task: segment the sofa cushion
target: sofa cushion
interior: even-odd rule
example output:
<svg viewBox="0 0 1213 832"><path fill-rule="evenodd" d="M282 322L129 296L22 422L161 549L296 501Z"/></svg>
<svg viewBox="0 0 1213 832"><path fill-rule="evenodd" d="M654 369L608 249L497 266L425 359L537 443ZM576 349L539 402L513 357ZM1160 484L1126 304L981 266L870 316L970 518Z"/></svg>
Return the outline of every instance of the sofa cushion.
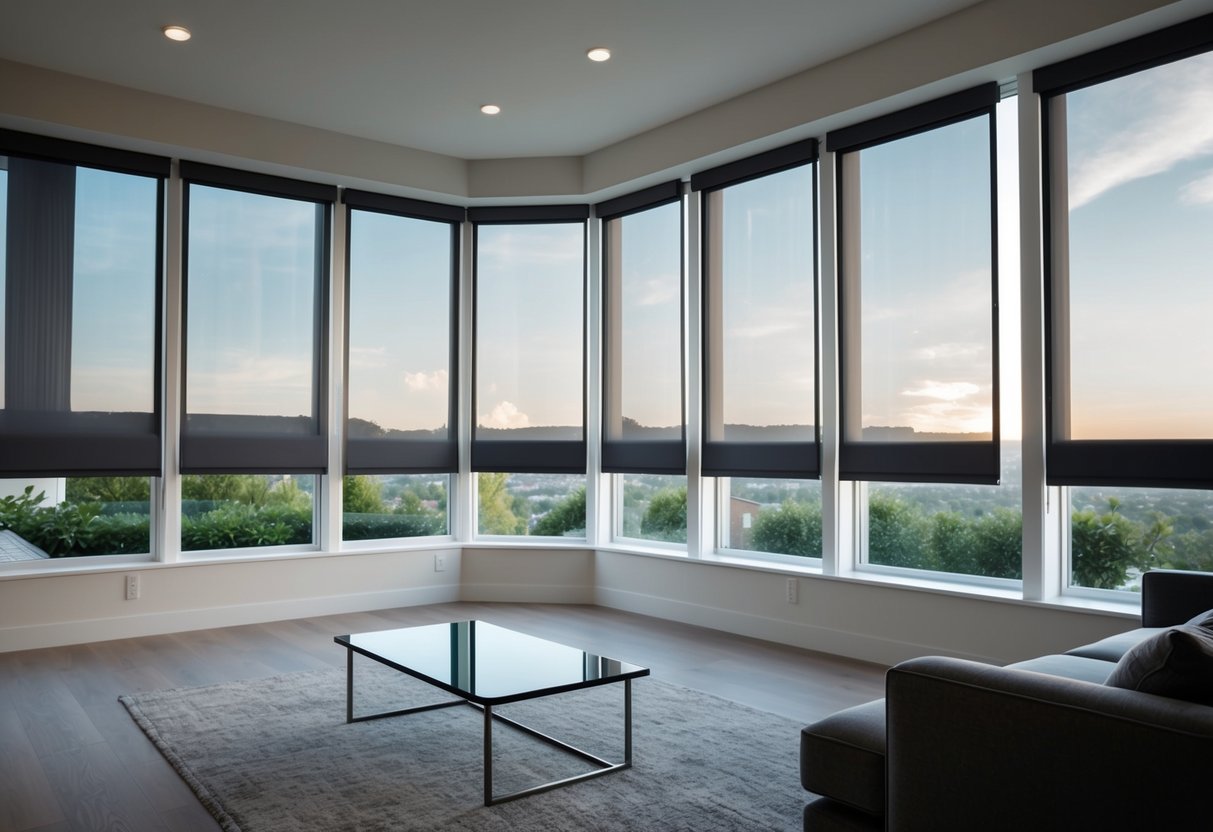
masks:
<svg viewBox="0 0 1213 832"><path fill-rule="evenodd" d="M800 749L801 782L805 789L873 814L882 814L884 810L885 784L885 701L882 699L843 710L802 729Z"/></svg>
<svg viewBox="0 0 1213 832"><path fill-rule="evenodd" d="M1105 684L1109 685L1213 706L1213 630L1189 624L1183 624L1163 631L1131 649L1118 663Z"/></svg>
<svg viewBox="0 0 1213 832"><path fill-rule="evenodd" d="M1116 666L1115 662L1066 654L1067 655L1050 655L1008 665L1009 668L1032 671L1060 677L1099 684L1104 684L1111 672Z"/></svg>
<svg viewBox="0 0 1213 832"><path fill-rule="evenodd" d="M1202 627L1206 629L1213 630L1213 608L1204 612L1200 613L1193 617L1186 623L1190 625Z"/></svg>
<svg viewBox="0 0 1213 832"><path fill-rule="evenodd" d="M1065 651L1067 655L1079 656L1113 662L1117 662L1132 648L1143 641L1161 632L1167 628L1138 628L1127 632L1114 635L1092 643Z"/></svg>

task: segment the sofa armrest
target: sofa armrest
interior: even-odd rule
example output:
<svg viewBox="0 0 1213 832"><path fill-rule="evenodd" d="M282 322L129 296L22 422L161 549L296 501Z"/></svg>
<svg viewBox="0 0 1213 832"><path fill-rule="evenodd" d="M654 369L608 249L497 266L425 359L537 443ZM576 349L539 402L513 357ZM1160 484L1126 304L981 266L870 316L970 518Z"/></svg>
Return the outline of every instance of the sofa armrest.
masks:
<svg viewBox="0 0 1213 832"><path fill-rule="evenodd" d="M1213 708L1081 681L955 659L929 657L898 664L887 674L887 829L917 829L1208 829L1208 787L1213 749Z"/></svg>
<svg viewBox="0 0 1213 832"><path fill-rule="evenodd" d="M1151 570L1142 575L1142 627L1169 627L1184 623L1199 613L1213 609L1213 573L1173 570Z"/></svg>

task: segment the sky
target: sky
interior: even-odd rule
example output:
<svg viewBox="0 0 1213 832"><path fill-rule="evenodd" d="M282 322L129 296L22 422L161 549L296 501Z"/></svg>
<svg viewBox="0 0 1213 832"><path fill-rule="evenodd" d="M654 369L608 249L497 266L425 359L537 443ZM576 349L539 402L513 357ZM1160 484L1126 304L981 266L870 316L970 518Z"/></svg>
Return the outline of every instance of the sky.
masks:
<svg viewBox="0 0 1213 832"><path fill-rule="evenodd" d="M1068 170L1070 244L1069 269L1071 356L1071 439L1213 439L1213 387L1208 370L1213 364L1213 332L1209 320L1213 297L1213 52L1067 94L1065 102L1069 141Z"/></svg>

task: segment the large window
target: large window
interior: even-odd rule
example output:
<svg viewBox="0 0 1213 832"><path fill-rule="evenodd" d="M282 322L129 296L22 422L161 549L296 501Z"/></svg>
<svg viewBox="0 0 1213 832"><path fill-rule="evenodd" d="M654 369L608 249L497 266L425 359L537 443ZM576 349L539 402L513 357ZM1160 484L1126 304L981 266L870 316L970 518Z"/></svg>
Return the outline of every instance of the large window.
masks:
<svg viewBox="0 0 1213 832"><path fill-rule="evenodd" d="M1207 17L1036 71L1034 82L1044 98L1048 248L1047 257L1048 482L1068 487L1070 585L1098 589L1135 589L1141 573L1152 568L1213 569L1205 550L1213 517L1213 482L1213 385L1207 376L1213 353L1207 317L1213 301L1213 131L1213 17Z"/></svg>
<svg viewBox="0 0 1213 832"><path fill-rule="evenodd" d="M546 537L563 537L584 539L586 535L586 480L584 475L489 472L482 472L477 475L477 533L489 536L513 536L530 535Z"/></svg>
<svg viewBox="0 0 1213 832"><path fill-rule="evenodd" d="M721 478L720 548L736 552L818 559L822 556L822 523L821 484L818 480L740 477Z"/></svg>
<svg viewBox="0 0 1213 832"><path fill-rule="evenodd" d="M86 556L145 555L151 550L151 489L155 479L147 477L100 476L96 477L24 477L17 479L0 479L0 563L21 566L51 558L74 558Z"/></svg>
<svg viewBox="0 0 1213 832"><path fill-rule="evenodd" d="M342 199L349 207L347 305L347 418L343 536L347 540L446 534L449 474L459 469L455 426L458 232L464 209L347 190Z"/></svg>
<svg viewBox="0 0 1213 832"><path fill-rule="evenodd" d="M815 207L816 142L810 140L692 176L692 187L702 192L704 255L704 411L703 474L721 476L813 477L818 474Z"/></svg>
<svg viewBox="0 0 1213 832"><path fill-rule="evenodd" d="M996 85L991 84L829 134L827 144L837 153L838 179L840 366L840 475L845 479L895 481L997 483L999 475L995 237L995 124Z"/></svg>
<svg viewBox="0 0 1213 832"><path fill-rule="evenodd" d="M323 361L325 296L328 274L329 216L336 189L182 162L182 177L186 181L184 417L181 450L182 490L182 545L185 550L314 543L315 475L326 471L327 459L324 405L327 377Z"/></svg>
<svg viewBox="0 0 1213 832"><path fill-rule="evenodd" d="M585 432L585 224L588 206L539 206L525 209L470 209L469 218L475 223L474 254L475 259L474 424L471 466L473 471L519 473L580 473L586 471Z"/></svg>
<svg viewBox="0 0 1213 832"><path fill-rule="evenodd" d="M614 478L616 486L616 537L651 542L683 544L687 543L687 478L682 475L636 474L620 474Z"/></svg>

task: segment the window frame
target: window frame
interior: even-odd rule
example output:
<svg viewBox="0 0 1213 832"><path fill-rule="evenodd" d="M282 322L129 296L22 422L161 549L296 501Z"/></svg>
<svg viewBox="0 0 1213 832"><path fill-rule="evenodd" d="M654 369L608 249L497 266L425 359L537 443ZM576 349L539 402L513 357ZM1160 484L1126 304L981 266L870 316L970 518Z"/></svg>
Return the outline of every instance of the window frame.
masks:
<svg viewBox="0 0 1213 832"><path fill-rule="evenodd" d="M681 181L675 180L594 205L595 217L601 221L603 290L602 317L602 416L600 472L605 473L669 474L686 475L686 313L686 260L684 248L686 217L682 209L683 189ZM610 422L614 401L622 392L623 367L612 361L616 341L623 343L620 311L622 288L612 280L613 271L610 259L612 221L671 204L679 204L679 354L680 438L676 440L642 440L610 439Z"/></svg>
<svg viewBox="0 0 1213 832"><path fill-rule="evenodd" d="M69 411L39 411L11 413L7 407L0 409L0 478L60 476L163 476L164 321L162 312L165 294L165 246L166 184L171 172L171 158L61 139L0 128L0 156L111 172L151 178L156 181L156 234L154 258L153 371L152 410L148 413L82 415ZM7 361L8 349L0 350L0 360Z"/></svg>
<svg viewBox="0 0 1213 832"><path fill-rule="evenodd" d="M342 395L343 433L345 448L343 463L345 475L366 475L424 473L457 473L459 469L458 425L460 317L460 245L466 210L461 207L346 188L342 193L342 201L346 211L344 328L345 340ZM373 439L351 437L349 430L349 394L350 316L353 282L351 267L353 215L354 210L448 224L450 231L450 247L448 389L447 437L443 440Z"/></svg>
<svg viewBox="0 0 1213 832"><path fill-rule="evenodd" d="M1056 174L1066 166L1065 118L1060 109L1066 94L1208 52L1213 51L1213 13L1041 68L1033 72L1033 88L1041 96L1041 135L1044 320L1045 419L1046 484L1050 485L1101 486L1117 485L1127 487L1213 489L1213 438L1181 440L1135 439L1069 439L1057 428L1069 410L1069 324L1061 319L1069 313L1069 266L1058 258L1068 257L1068 209L1060 211L1057 204L1068 192L1064 176Z"/></svg>
<svg viewBox="0 0 1213 832"><path fill-rule="evenodd" d="M248 473L253 474L327 474L329 370L327 359L330 334L328 319L331 272L333 207L337 199L337 187L182 160L178 165L183 186L181 230L181 397L180 474ZM317 206L313 332L313 410L317 430L306 434L218 432L192 433L188 427L189 236L190 188L194 185L311 203Z"/></svg>
<svg viewBox="0 0 1213 832"><path fill-rule="evenodd" d="M470 472L537 474L551 473L586 474L588 441L587 367L588 339L586 311L588 304L588 223L590 208L588 204L563 204L555 205L470 207L467 211L467 219L472 225L472 266L471 378L470 417L471 421ZM580 323L582 334L581 375L582 430L581 440L486 440L477 436L479 353L478 332L479 310L479 228L483 225L544 225L548 224L580 224L582 231L581 308Z"/></svg>
<svg viewBox="0 0 1213 832"><path fill-rule="evenodd" d="M813 440L796 442L711 440L704 429L701 447L701 472L703 477L722 477L729 476L769 478L816 479L821 477L822 410L821 373L820 222L818 196L818 140L811 138L692 175L690 188L701 193L701 282L702 314L701 356L702 370L702 409L704 426L711 424L713 385L721 383L718 372L712 365L712 301L716 284L712 256L712 234L713 216L711 194L729 187L808 165L811 171L811 206L813 325L812 337L814 366Z"/></svg>
<svg viewBox="0 0 1213 832"><path fill-rule="evenodd" d="M851 439L840 428L838 444L839 477L843 480L998 485L1000 478L1000 359L999 355L997 133L995 109L1001 97L997 83L991 82L826 134L827 150L835 154L837 262L837 309L840 336L837 355L838 375L839 426L846 425L854 394L848 391L851 375L858 381L862 367L855 371L849 370L848 340L858 337L848 333L849 298L857 292L860 276L849 273L846 255L849 242L845 205L847 187L844 168L848 154L973 119L988 118L989 138L990 218L990 288L992 415L990 441L936 441L904 442Z"/></svg>

